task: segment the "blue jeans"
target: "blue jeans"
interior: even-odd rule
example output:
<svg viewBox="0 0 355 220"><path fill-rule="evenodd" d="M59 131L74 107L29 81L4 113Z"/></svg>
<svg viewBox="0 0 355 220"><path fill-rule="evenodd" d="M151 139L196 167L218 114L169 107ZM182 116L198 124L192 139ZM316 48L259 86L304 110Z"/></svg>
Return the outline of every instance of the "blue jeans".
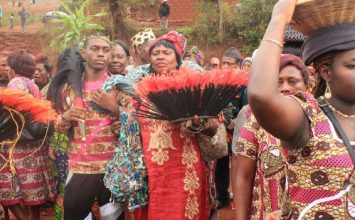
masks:
<svg viewBox="0 0 355 220"><path fill-rule="evenodd" d="M22 32L25 33L26 31L27 25L27 21L25 20L21 20L21 21Z"/></svg>

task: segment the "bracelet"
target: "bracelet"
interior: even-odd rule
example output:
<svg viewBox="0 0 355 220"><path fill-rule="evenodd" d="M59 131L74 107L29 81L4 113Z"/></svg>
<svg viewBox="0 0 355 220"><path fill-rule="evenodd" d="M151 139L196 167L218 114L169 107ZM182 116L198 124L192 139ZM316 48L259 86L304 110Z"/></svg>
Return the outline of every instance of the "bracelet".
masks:
<svg viewBox="0 0 355 220"><path fill-rule="evenodd" d="M54 129L59 133L64 133L71 127L71 123L62 118L62 114L61 116L60 114L54 125Z"/></svg>
<svg viewBox="0 0 355 220"><path fill-rule="evenodd" d="M269 38L268 38L264 40L275 44L282 49L283 49L283 44L276 40Z"/></svg>

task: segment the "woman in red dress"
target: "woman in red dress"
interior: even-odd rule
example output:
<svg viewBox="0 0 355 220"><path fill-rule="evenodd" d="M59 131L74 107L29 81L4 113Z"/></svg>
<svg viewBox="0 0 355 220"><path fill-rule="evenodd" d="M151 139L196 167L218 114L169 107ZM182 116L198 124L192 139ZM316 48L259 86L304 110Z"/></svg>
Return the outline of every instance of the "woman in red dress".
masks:
<svg viewBox="0 0 355 220"><path fill-rule="evenodd" d="M144 215L146 219L162 220L168 218L171 220L193 219L197 220L204 219L209 219L210 211L208 193L208 184L206 168L206 163L203 158L198 144L218 144L218 135L219 127L213 122L197 135L188 132L183 128L182 123L173 123L169 121L158 120L143 118L138 118L141 129L144 157L148 173L149 203ZM157 39L151 43L149 51L151 62L151 67L155 74L169 74L173 71L179 68L186 41L182 36L175 32L170 32L167 34Z"/></svg>

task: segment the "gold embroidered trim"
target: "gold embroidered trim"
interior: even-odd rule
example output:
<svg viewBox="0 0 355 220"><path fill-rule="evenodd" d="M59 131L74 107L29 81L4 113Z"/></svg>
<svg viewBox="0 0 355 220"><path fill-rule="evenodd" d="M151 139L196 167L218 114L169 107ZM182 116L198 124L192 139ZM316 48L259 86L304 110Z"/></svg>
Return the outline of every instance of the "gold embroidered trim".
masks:
<svg viewBox="0 0 355 220"><path fill-rule="evenodd" d="M196 190L200 187L199 178L195 169L194 166L198 161L197 153L194 148L190 136L181 129L180 132L180 137L184 139L183 151L182 156L182 163L186 165L185 176L183 180L184 184L184 189L188 194L187 200L185 208L185 217L191 220L197 216L199 212L199 205L196 194Z"/></svg>
<svg viewBox="0 0 355 220"><path fill-rule="evenodd" d="M165 161L169 161L169 149L177 149L173 147L172 134L171 128L169 132L168 130L169 126L165 125L169 122L161 122L163 123L156 122L157 126L149 126L150 130L154 130L151 135L149 146L147 150L148 151L152 150L152 156L151 160L159 165L163 165Z"/></svg>
<svg viewBox="0 0 355 220"><path fill-rule="evenodd" d="M182 164L186 164L188 168L192 168L193 164L197 162L198 162L197 154L196 153L193 148L193 146L186 146L185 148L184 146L182 157Z"/></svg>
<svg viewBox="0 0 355 220"><path fill-rule="evenodd" d="M197 175L196 171L189 172L188 169L185 173L184 184L184 190L190 192L188 193L194 194L194 191L199 188L200 185L198 181L199 181L199 179Z"/></svg>
<svg viewBox="0 0 355 220"><path fill-rule="evenodd" d="M185 217L189 218L187 219L192 219L198 214L199 210L197 199L197 197L195 196L189 196L187 199L187 205L185 207Z"/></svg>

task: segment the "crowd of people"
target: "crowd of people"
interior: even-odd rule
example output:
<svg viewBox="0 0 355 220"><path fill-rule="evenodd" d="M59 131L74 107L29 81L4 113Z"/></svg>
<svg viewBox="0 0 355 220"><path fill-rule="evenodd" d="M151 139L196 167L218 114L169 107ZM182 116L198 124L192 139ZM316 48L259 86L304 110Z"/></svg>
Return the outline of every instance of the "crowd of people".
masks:
<svg viewBox="0 0 355 220"><path fill-rule="evenodd" d="M10 219L9 210L16 219L40 219L39 208L45 204L55 208L53 219L75 220L80 219L194 219L199 220L218 219L218 210L232 205L236 219L355 219L355 178L354 174L355 154L355 22L339 24L320 29L307 37L288 27L294 12L296 0L282 0L275 5L270 22L258 49L248 56L244 56L234 47L227 48L221 57L214 56L207 61L202 49L195 46L188 47L186 38L175 30L158 37L148 28L131 37L130 46L120 40L112 40L102 35L92 35L86 39L83 48L71 47L59 55L57 65L54 69L45 54L30 54L24 51L0 51L0 86L33 95L36 99L49 99L59 118L51 124L26 128L14 150L5 142L0 144L0 217L3 208L4 219ZM203 74L208 70L218 74L220 70L231 70L250 75L248 85L243 86L222 112L215 117L204 119L195 116L189 121L175 122L143 117L137 114L138 105L136 84L151 76L171 75L182 69L186 69ZM207 155L203 149L227 149L223 155L217 152Z"/></svg>
<svg viewBox="0 0 355 220"><path fill-rule="evenodd" d="M5 27L4 22L8 22L8 28L12 31L15 25L15 19L14 12L12 11L17 10L19 10L18 11L17 15L19 18L21 26L22 33L26 33L27 29L27 24L30 17L30 13L24 9L26 8L19 3L18 8L18 9L13 5L11 11L11 12L8 17L8 21L4 21L3 17L4 17L5 13L3 8L0 4L0 28L1 28Z"/></svg>

